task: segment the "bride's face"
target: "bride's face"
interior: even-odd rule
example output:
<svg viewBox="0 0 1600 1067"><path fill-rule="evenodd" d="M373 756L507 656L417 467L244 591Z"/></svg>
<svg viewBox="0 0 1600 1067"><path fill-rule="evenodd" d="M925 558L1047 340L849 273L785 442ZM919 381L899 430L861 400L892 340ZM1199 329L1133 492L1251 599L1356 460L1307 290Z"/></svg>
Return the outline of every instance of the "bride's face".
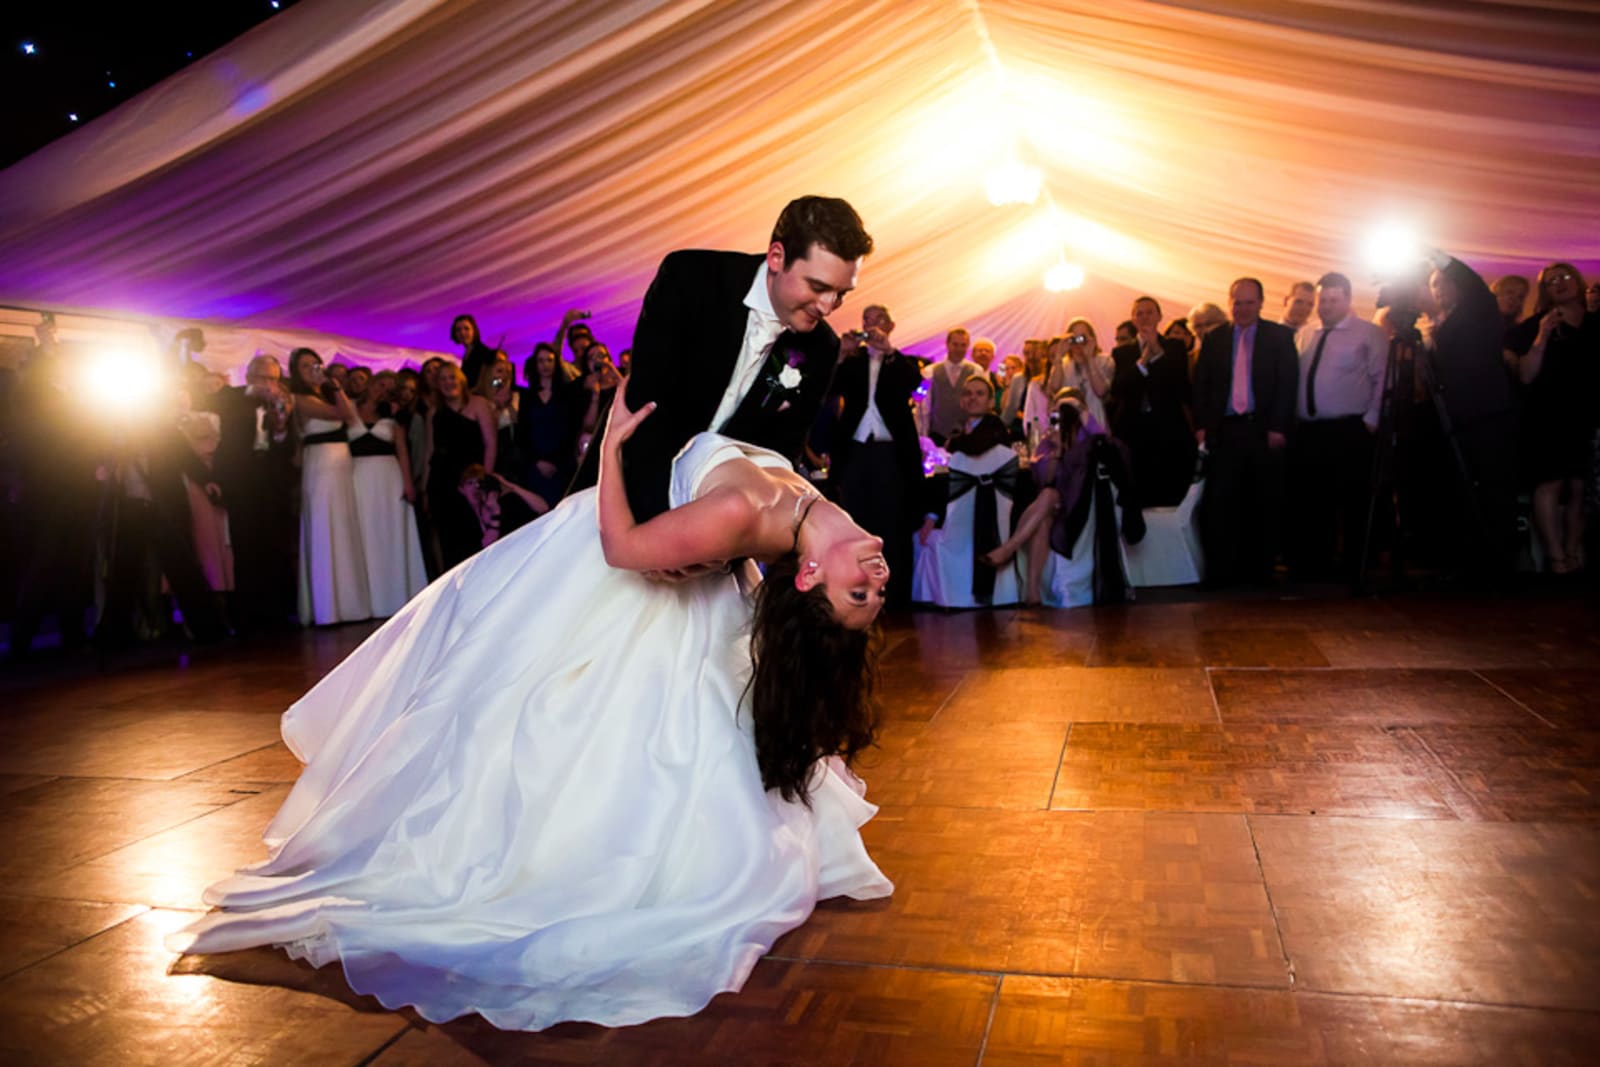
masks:
<svg viewBox="0 0 1600 1067"><path fill-rule="evenodd" d="M805 588L822 585L840 624L852 629L865 629L875 620L884 603L889 575L889 569L883 555L883 541L875 537L845 539L835 542L815 558L816 568L809 567L810 559L802 563L801 579Z"/></svg>

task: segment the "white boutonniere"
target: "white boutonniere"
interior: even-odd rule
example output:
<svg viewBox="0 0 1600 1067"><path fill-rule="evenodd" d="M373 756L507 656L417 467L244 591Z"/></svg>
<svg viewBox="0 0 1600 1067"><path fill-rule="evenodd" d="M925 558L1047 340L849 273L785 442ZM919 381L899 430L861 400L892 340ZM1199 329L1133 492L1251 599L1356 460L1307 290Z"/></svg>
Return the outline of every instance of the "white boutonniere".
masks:
<svg viewBox="0 0 1600 1067"><path fill-rule="evenodd" d="M770 354L763 379L767 390L761 406L771 411L777 401L776 411L786 410L804 382L802 367L805 362L805 355L797 350L789 349L781 352L776 350Z"/></svg>

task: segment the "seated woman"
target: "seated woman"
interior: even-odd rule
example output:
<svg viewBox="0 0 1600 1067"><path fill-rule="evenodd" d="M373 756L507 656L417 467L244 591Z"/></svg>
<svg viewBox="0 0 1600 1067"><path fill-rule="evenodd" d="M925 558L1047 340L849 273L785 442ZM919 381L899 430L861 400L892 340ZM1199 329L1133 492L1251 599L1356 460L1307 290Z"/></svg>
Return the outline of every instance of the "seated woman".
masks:
<svg viewBox="0 0 1600 1067"><path fill-rule="evenodd" d="M882 898L893 889L863 848L858 828L875 813L846 764L874 739L872 628L889 578L881 547L773 453L705 432L691 439L672 465L671 509L641 525L629 510L619 450L655 406L631 412L619 387L603 440L598 486L572 495L544 517L484 549L427 588L285 713L284 739L307 766L266 833L270 858L207 890L217 910L168 940L175 951L213 953L271 944L318 965L339 960L352 988L437 1022L475 1011L497 1027L536 1030L570 1019L621 1026L700 1010L718 992L737 990L777 937L804 922L820 897ZM722 568L685 581L661 581L698 565L747 558L767 562L751 603L740 583L753 568Z"/></svg>
<svg viewBox="0 0 1600 1067"><path fill-rule="evenodd" d="M1010 537L983 558L993 567L1005 566L1023 547L1028 549L1024 604L1043 604L1043 576L1052 554L1059 557L1055 587L1062 606L1115 602L1131 598L1120 541L1136 545L1144 536L1144 520L1133 495L1133 485L1125 447L1107 435L1087 413L1081 395L1065 389L1057 408L1058 434L1040 468L1040 494L1023 513ZM1121 513L1120 536L1117 525L1118 509ZM1093 529L1085 536L1092 517ZM1059 565L1071 560L1070 569Z"/></svg>

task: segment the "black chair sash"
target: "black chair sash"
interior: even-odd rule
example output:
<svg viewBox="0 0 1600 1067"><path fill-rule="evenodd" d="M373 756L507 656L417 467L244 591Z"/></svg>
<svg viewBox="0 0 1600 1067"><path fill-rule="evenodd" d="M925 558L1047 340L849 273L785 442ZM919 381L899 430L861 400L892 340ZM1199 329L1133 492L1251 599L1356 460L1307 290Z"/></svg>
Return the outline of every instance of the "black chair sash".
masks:
<svg viewBox="0 0 1600 1067"><path fill-rule="evenodd" d="M1013 498L1021 477L1018 461L1014 458L989 474L974 474L952 468L949 472L949 488L948 501L952 503L968 493L976 491L973 536L972 594L975 598L989 599L993 596L996 577L994 568L981 564L981 557L999 546L1003 541L999 528L997 495L1002 493L1008 500Z"/></svg>

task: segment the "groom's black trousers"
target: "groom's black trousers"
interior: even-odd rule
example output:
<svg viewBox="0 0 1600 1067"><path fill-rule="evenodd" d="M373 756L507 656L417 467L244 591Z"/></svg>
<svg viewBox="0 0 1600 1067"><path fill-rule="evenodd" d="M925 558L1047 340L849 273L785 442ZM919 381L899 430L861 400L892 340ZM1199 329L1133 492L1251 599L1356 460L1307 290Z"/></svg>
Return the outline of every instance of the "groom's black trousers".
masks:
<svg viewBox="0 0 1600 1067"><path fill-rule="evenodd" d="M887 440L852 444L847 455L836 460L833 476L837 478L838 502L860 526L884 541L884 553L891 575L887 591L890 605L901 606L909 603L912 565L910 503L922 499L918 487L905 485L905 477L897 460L895 443Z"/></svg>

